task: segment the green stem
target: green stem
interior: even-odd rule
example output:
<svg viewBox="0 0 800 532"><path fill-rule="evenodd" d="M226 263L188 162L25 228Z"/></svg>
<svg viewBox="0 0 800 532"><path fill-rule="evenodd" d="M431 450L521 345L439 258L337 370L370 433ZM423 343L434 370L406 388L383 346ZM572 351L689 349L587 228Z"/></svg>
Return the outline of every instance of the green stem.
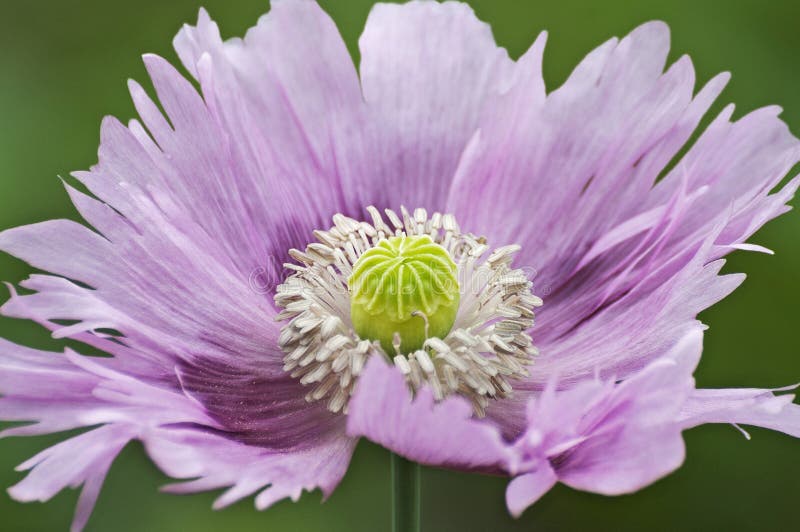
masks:
<svg viewBox="0 0 800 532"><path fill-rule="evenodd" d="M421 501L420 494L420 468L419 464L411 462L393 453L391 457L392 489L392 532L420 532Z"/></svg>

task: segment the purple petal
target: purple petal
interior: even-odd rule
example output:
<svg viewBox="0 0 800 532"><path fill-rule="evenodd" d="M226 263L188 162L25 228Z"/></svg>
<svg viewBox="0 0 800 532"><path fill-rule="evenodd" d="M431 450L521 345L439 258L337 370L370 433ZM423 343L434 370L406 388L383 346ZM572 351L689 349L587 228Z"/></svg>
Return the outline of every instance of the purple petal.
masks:
<svg viewBox="0 0 800 532"><path fill-rule="evenodd" d="M269 238L274 244L266 253L278 255L280 265L288 247L300 247L310 239L311 231L327 225L334 212L360 212L365 205L353 202L358 193L354 182L375 187L371 181L352 175L369 171L358 164L372 151L363 145L362 133L367 131L364 103L356 69L334 23L316 3L311 1L275 1L269 12L241 39L222 40L217 26L205 11L201 9L196 26L185 26L175 38L174 45L185 66L200 82L204 98L227 141L225 147L230 167L235 169L236 193L242 194L243 204L237 210L253 222L256 238ZM262 261L268 254L256 257Z"/></svg>
<svg viewBox="0 0 800 532"><path fill-rule="evenodd" d="M325 497L330 495L346 471L356 440L346 437L341 423L338 431L332 431L292 452L271 452L259 447L244 445L229 438L200 430L184 429L159 430L146 434L143 439L147 452L158 466L169 476L180 479L193 479L186 482L165 486L165 490L174 493L187 493L228 488L214 503L214 508L219 509L258 492L255 500L258 510L265 509L277 501L287 497L297 502L303 490L311 491L319 486Z"/></svg>
<svg viewBox="0 0 800 532"><path fill-rule="evenodd" d="M15 295L2 309L8 315L32 319L40 323L54 324L54 320L71 320L77 322L67 327L53 325L55 336L82 339L100 334L96 330L108 327L124 333L124 344L111 349L119 366L135 372L148 382L164 382L193 396L240 441L286 449L334 428L338 419L319 403L307 404L303 387L283 370L273 309L264 295L250 289L223 259L207 254L214 246L203 247L204 239L196 240L165 223L142 224L139 230L100 208L100 203L72 191L85 212L101 212L114 218L112 242L73 222L57 221L9 230L0 235L0 246L41 268L52 270L92 285L93 290L61 278L37 275L22 284L35 294ZM57 257L70 256L73 260L65 262ZM72 235L71 241L62 240L65 233ZM169 257L168 263L156 257Z"/></svg>
<svg viewBox="0 0 800 532"><path fill-rule="evenodd" d="M506 489L506 504L510 513L515 517L519 517L525 509L532 505L555 485L558 479L550 464L545 461L535 471L518 476L511 480Z"/></svg>
<svg viewBox="0 0 800 532"><path fill-rule="evenodd" d="M489 26L477 19L471 8L465 4L450 2L444 4L416 1L401 5L378 4L373 7L359 42L362 57L360 72L364 95L375 120L378 143L372 175L363 175L361 186L370 186L373 180L379 186L368 200L380 207L394 207L402 203L413 208L443 209L449 187L462 151L477 128L481 114L491 96L502 90L506 77L510 75L513 65L506 52L496 46Z"/></svg>
<svg viewBox="0 0 800 532"><path fill-rule="evenodd" d="M559 473L560 480L573 488L608 495L617 495L634 492L652 483L677 469L684 462L685 448L679 428L671 425L641 433L635 428L630 428L607 438L598 438L581 446Z"/></svg>
<svg viewBox="0 0 800 532"><path fill-rule="evenodd" d="M0 418L4 420L30 422L4 430L1 436L42 434L99 425L100 427L71 438L45 450L18 467L19 471L30 470L28 476L9 490L11 496L20 501L45 501L64 488L84 485L72 529L81 530L90 514L105 476L114 458L129 441L138 437L146 425L182 423L202 423L213 427L213 422L202 411L201 407L183 396L153 387L104 367L106 359L88 359L69 352L65 355L43 352L18 346L2 340L0 344Z"/></svg>
<svg viewBox="0 0 800 532"><path fill-rule="evenodd" d="M679 166L663 179L653 190L647 202L651 205L660 203L677 188L681 179L687 179L689 192L706 186L707 192L698 198L696 205L684 216L679 230L669 243L672 249L679 249L707 234L723 215L731 218L716 243L720 245L741 244L766 222L785 211L785 204L797 188L795 183L771 196L770 194L800 158L800 144L778 117L779 109L774 107L759 109L734 122L730 122L730 107L720 114L689 151ZM664 252L674 253L669 247Z"/></svg>
<svg viewBox="0 0 800 532"><path fill-rule="evenodd" d="M539 84L536 80L513 87L496 113L488 114L481 124L481 140L472 156L464 158L449 198L449 208L469 230L485 233L495 243L518 242L526 246L520 259L547 279L568 273L570 266L558 270L568 259L557 256L583 251L583 242L590 241L613 224L607 215L599 218L597 210L608 209L612 218L637 207L653 176L636 177L645 172L632 167L644 154L669 146L678 151L681 132L671 130L690 102L693 78L690 64L684 60L660 77L668 49L668 30L662 23L650 23L639 28L620 43L609 41L588 56L563 86L549 95L542 105L519 105L526 94ZM527 223L532 208L535 213L536 224ZM562 245L564 239L575 240L576 247ZM582 193L590 181L593 194ZM495 219L498 212L504 212L502 220ZM509 115L516 118L509 124Z"/></svg>
<svg viewBox="0 0 800 532"><path fill-rule="evenodd" d="M403 376L398 369L389 365L379 357L372 357L361 376L349 405L347 420L347 433L354 437L363 436L406 458L424 464L468 470L497 471L504 465L510 455L498 431L493 425L473 418L471 405L465 399L455 396L436 403L430 390L424 387L413 399Z"/></svg>
<svg viewBox="0 0 800 532"><path fill-rule="evenodd" d="M79 501L72 527L73 532L82 530L88 520L98 496L100 488L113 460L126 444L136 436L131 427L112 425L107 425L64 441L43 451L17 468L21 471L30 469L31 471L26 478L8 490L9 494L16 500L24 502L36 501L45 502L64 488L84 485Z"/></svg>
<svg viewBox="0 0 800 532"><path fill-rule="evenodd" d="M702 351L702 332L697 326L659 360L650 364L641 372L620 384L614 382L586 381L572 388L558 389L554 380L544 392L530 402L528 410L528 428L513 445L515 454L510 464L510 471L521 475L510 483L507 492L507 501L512 514L517 515L536 500L558 480L575 488L608 495L628 493L640 489L676 469L684 460L684 448L681 432L682 428L676 421L682 405L694 390L692 375Z"/></svg>
<svg viewBox="0 0 800 532"><path fill-rule="evenodd" d="M545 339L538 339L534 328L534 338L542 353L533 367L530 381L526 386L541 387L553 375L559 375L563 380L575 381L592 376L597 371L606 378L613 376L623 378L641 369L649 362L663 355L685 334L697 327L696 313L726 296L744 280L742 275L718 275L724 261L705 263L712 248L713 234L704 245L695 251L689 263L679 268L677 272L665 275L661 272L672 268L672 264L666 263L645 278L637 289L630 292L565 334L558 336L545 325L539 331ZM568 307L550 311L558 314L556 320L570 320Z"/></svg>
<svg viewBox="0 0 800 532"><path fill-rule="evenodd" d="M783 432L792 436L800 438L800 405L793 404L794 394L776 394L775 391L785 391L796 387L780 390L748 389L697 389L684 406L680 416L682 425L687 428L707 423L727 423L752 425Z"/></svg>
<svg viewBox="0 0 800 532"><path fill-rule="evenodd" d="M463 153L447 204L465 228L488 236L493 243L522 243L518 264L530 272L535 292L545 299L532 335L543 354L537 388L545 375L585 376L596 369L622 377L644 366L692 326L697 313L729 292L740 279L730 277L717 280L709 263L734 249L746 249L745 240L767 221L781 213L800 181L794 181L775 194L769 194L800 156L800 145L772 109L760 110L732 124L726 111L709 127L670 174L654 186L658 176L681 149L727 81L728 75L717 76L693 98L694 71L686 56L662 73L669 46L668 29L661 23L646 23L619 42L611 40L587 56L564 85L540 101L538 76L517 79L478 122L479 131ZM665 305L678 312L660 314Z"/></svg>
<svg viewBox="0 0 800 532"><path fill-rule="evenodd" d="M591 424L580 431L590 436L564 459L558 473L561 480L572 487L609 495L628 493L644 487L679 467L683 461L685 452L680 427L675 422L682 404L695 388L692 375L702 350L702 332L695 330L687 335L664 359L653 363L640 373L616 388L602 410L601 424Z"/></svg>
<svg viewBox="0 0 800 532"><path fill-rule="evenodd" d="M317 467L320 485L329 492L338 481L351 454L353 442L343 434L343 420L326 411L324 405L306 403L302 385L283 371L270 293L281 279L283 260L290 247L303 245L334 211L344 210L344 204L321 199L326 185L340 198L335 151L327 136L347 137L328 128L349 114L337 105L364 106L354 69L333 25L314 3L278 3L276 9L246 38L251 50L250 63L269 64L273 90L265 92L255 79L238 93L220 84L231 79L231 65L222 64L211 78L210 52L202 51L197 70L206 100L162 58L144 57L166 117L137 84L131 83L131 93L146 128L134 121L127 127L113 119L103 120L98 166L76 174L98 200L67 187L76 207L97 232L69 221L54 221L0 232L0 248L42 269L67 278L36 274L22 284L33 293L16 294L3 307L4 314L34 320L52 330L54 336L79 340L115 355L99 364L72 357L66 369L48 369L44 378L25 365L22 376L29 394L16 394L13 382L4 387L0 407L5 419L31 420L36 423L12 428L6 434L31 434L104 423L140 430L175 423L192 423L206 430L223 430L233 446L248 447L244 457L258 457L266 482L274 486L259 499L259 506L314 486L311 476ZM246 124L233 123L235 110L222 107L237 97L257 97L263 91L273 100L253 102L251 109L274 110ZM304 33L290 24L317 25L319 42L286 48L287 37ZM47 403L49 379L75 386L61 400ZM226 470L221 466L206 476L231 479L248 466L243 458ZM88 475L85 501L91 501L103 477ZM278 69L278 55L302 49L309 60L286 56ZM338 77L330 84L320 83L316 75ZM337 53L346 60L349 70L332 59ZM317 96L297 86L319 86ZM105 374L111 370L128 374L127 379ZM309 139L308 134L326 130L325 135ZM336 100L321 104L318 95ZM212 23L201 14L206 31ZM262 150L264 137L274 143ZM215 102L215 85L223 96ZM109 328L122 334L109 336Z"/></svg>
<svg viewBox="0 0 800 532"><path fill-rule="evenodd" d="M286 444L276 448L276 439L263 438L258 446L242 443L248 438L230 432L213 417L213 411L184 391L144 383L136 377L116 372L114 359L85 357L71 352L62 355L37 351L0 340L0 419L32 422L8 429L2 435L32 435L85 427L101 426L53 446L20 466L20 470L32 470L26 478L9 491L18 501L46 500L65 487L84 485L73 528L79 531L86 522L111 462L129 440L142 440L154 460L167 474L180 479L197 479L172 490L185 492L231 487L218 501L218 505L225 505L270 486L256 498L257 507L263 508L284 497L298 498L302 491L319 487L328 496L344 474L356 441L344 435L344 420L338 417L338 423L318 426L293 446ZM303 413L293 413L287 406L281 421L290 428L303 425ZM273 425L272 430L279 432L282 425ZM240 405L245 412L249 405Z"/></svg>

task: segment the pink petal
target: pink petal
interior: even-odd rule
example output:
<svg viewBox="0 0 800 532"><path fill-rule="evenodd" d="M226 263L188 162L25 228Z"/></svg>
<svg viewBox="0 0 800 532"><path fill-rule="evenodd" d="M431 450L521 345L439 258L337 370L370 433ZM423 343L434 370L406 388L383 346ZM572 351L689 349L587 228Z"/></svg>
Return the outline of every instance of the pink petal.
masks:
<svg viewBox="0 0 800 532"><path fill-rule="evenodd" d="M505 51L496 45L489 26L477 19L471 8L464 4L452 2L442 4L417 1L402 5L378 4L373 7L359 42L362 57L360 71L364 95L375 122L378 145L372 174L363 176L362 186L372 188L371 180L379 184L370 200L379 207L396 207L401 204L414 208L443 209L447 193L462 151L478 126L481 113L492 95L503 89L506 78L511 75L513 64Z"/></svg>
<svg viewBox="0 0 800 532"><path fill-rule="evenodd" d="M430 390L424 387L413 399L400 371L376 356L371 358L361 376L349 405L347 420L347 433L354 437L363 436L410 460L424 464L468 470L496 471L504 464L510 455L496 427L488 423L472 418L472 406L463 398L455 396L436 403Z"/></svg>
<svg viewBox="0 0 800 532"><path fill-rule="evenodd" d="M523 512L526 509L537 501L548 491L555 485L558 479L554 471L547 462L543 462L534 472L521 475L510 481L506 489L506 504L510 513L515 517L519 517Z"/></svg>

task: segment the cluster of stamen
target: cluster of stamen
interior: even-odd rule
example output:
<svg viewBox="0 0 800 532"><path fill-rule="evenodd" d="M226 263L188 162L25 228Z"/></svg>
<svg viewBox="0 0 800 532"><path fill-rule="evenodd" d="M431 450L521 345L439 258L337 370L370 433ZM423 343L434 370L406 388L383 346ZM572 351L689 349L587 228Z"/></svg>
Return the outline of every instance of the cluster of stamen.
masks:
<svg viewBox="0 0 800 532"><path fill-rule="evenodd" d="M523 271L510 267L518 246L505 246L490 252L484 238L461 232L453 215L436 213L429 217L424 208L409 213L404 207L399 214L387 209L385 221L376 208L368 207L372 223L355 220L339 214L333 217L333 226L327 231L314 231L317 240L303 251L292 249L289 254L299 263L285 266L294 271L277 290L274 300L283 309L276 319L287 320L278 341L285 353L284 369L311 389L306 397L308 401L325 400L331 412L345 411L358 376L370 356L386 356L402 372L413 392L428 384L437 401L451 394L460 394L471 401L478 416L483 415L490 399L506 397L513 391L510 381L528 376L528 368L537 352L527 332L533 324L535 308L543 302L531 293L531 283ZM400 337L391 354L387 352L377 340L358 337L350 317L350 291L347 283L360 256L390 236L426 235L445 249L456 265L460 296L457 314L451 329L445 337L426 337L421 348L408 353L402 353Z"/></svg>

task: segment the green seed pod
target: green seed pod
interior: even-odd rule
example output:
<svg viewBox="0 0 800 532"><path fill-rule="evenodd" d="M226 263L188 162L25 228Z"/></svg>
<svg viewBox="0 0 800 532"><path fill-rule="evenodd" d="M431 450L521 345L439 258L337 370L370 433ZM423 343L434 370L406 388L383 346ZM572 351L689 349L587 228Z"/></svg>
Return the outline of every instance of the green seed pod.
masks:
<svg viewBox="0 0 800 532"><path fill-rule="evenodd" d="M386 353L392 356L395 351L393 341L396 332L399 336L401 353L409 353L421 348L428 337L445 337L453 326L459 306L460 294L455 264L447 251L426 235L416 236L396 236L383 240L377 245L363 254L354 265L353 272L347 281L350 292L351 318L355 331L360 337L378 341Z"/></svg>

